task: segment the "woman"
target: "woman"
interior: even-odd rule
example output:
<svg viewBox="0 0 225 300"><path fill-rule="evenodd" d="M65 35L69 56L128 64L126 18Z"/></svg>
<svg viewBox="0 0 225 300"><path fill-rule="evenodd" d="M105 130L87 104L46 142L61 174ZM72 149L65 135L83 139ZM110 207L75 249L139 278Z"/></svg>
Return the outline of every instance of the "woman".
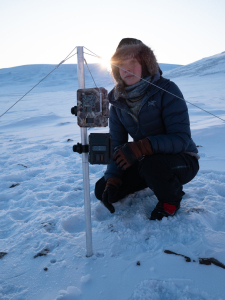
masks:
<svg viewBox="0 0 225 300"><path fill-rule="evenodd" d="M113 204L130 194L148 187L153 191L159 201L151 214L150 220L160 220L164 217L174 216L180 206L183 194L183 185L191 181L196 175L199 169L197 149L191 137L189 117L186 103L181 92L175 83L162 77L162 74L153 51L139 40L130 38L126 38L121 40L111 60L112 73L117 85L109 94L109 100L111 104L109 122L110 131L113 141L114 152L113 161L108 165L104 176L96 183L95 192L96 197L108 208L111 213L115 212ZM128 134L133 138L133 142L128 142Z"/></svg>

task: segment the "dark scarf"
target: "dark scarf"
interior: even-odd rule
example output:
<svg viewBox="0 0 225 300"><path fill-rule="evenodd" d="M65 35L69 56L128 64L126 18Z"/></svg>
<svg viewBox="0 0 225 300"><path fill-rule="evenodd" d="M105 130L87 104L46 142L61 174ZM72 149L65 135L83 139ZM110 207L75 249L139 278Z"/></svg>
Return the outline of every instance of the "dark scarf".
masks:
<svg viewBox="0 0 225 300"><path fill-rule="evenodd" d="M155 83L160 77L160 73L158 71L158 73L154 75L152 79L151 80L151 76L146 77L145 80L141 80L135 84L130 86L125 87L126 95L126 102L132 113L133 114L137 117L142 101L144 102L148 96L146 92L150 84L149 82Z"/></svg>

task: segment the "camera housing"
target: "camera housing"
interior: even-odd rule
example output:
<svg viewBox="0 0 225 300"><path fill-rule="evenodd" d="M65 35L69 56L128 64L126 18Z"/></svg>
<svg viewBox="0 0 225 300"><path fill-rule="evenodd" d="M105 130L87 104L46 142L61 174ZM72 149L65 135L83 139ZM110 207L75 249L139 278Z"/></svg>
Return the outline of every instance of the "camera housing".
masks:
<svg viewBox="0 0 225 300"><path fill-rule="evenodd" d="M113 153L112 139L110 134L108 133L91 133L89 136L89 160L90 164L107 164L111 162Z"/></svg>
<svg viewBox="0 0 225 300"><path fill-rule="evenodd" d="M77 122L80 127L86 127L90 128L97 127L104 127L108 126L109 110L109 103L107 90L101 87L97 88L81 89L77 90L77 106L71 107L71 113L77 117ZM90 164L107 164L111 162L113 153L112 139L109 133L91 133L89 136L89 145L83 145L79 143L73 146L73 151L80 154L85 153L89 153L88 158Z"/></svg>
<svg viewBox="0 0 225 300"><path fill-rule="evenodd" d="M101 87L100 88L80 89L77 90L77 122L80 127L104 127L108 126L109 110L109 103L107 90Z"/></svg>

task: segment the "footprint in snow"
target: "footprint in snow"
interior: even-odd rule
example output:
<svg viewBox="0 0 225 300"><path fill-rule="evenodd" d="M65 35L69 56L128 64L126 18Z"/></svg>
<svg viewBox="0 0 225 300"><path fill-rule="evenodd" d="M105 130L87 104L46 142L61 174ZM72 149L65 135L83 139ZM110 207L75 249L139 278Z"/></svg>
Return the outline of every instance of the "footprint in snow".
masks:
<svg viewBox="0 0 225 300"><path fill-rule="evenodd" d="M73 215L68 218L63 220L62 222L62 226L64 230L70 233L76 233L83 232L85 229L85 223L84 216L82 215Z"/></svg>
<svg viewBox="0 0 225 300"><path fill-rule="evenodd" d="M41 223L43 227L47 232L51 233L55 231L56 223L53 221L49 221L51 222L43 222Z"/></svg>
<svg viewBox="0 0 225 300"><path fill-rule="evenodd" d="M64 184L65 185L58 186L57 189L58 191L67 192L71 190L72 189L70 185Z"/></svg>

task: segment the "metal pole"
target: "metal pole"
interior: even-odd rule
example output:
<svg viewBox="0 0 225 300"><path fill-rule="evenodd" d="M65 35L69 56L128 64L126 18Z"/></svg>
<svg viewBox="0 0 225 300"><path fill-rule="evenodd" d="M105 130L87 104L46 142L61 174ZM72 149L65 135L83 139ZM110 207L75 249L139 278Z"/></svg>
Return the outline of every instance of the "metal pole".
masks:
<svg viewBox="0 0 225 300"><path fill-rule="evenodd" d="M86 245L87 255L85 256L89 257L93 255L92 244L92 235L91 214L90 193L89 172L89 170L88 153L82 153L82 157L83 177L84 199L85 218L86 236ZM77 65L78 83L79 89L84 89L85 87L84 65L83 51L83 47L78 45L77 50ZM88 139L87 128L81 127L81 141L82 145L87 145L88 143Z"/></svg>

